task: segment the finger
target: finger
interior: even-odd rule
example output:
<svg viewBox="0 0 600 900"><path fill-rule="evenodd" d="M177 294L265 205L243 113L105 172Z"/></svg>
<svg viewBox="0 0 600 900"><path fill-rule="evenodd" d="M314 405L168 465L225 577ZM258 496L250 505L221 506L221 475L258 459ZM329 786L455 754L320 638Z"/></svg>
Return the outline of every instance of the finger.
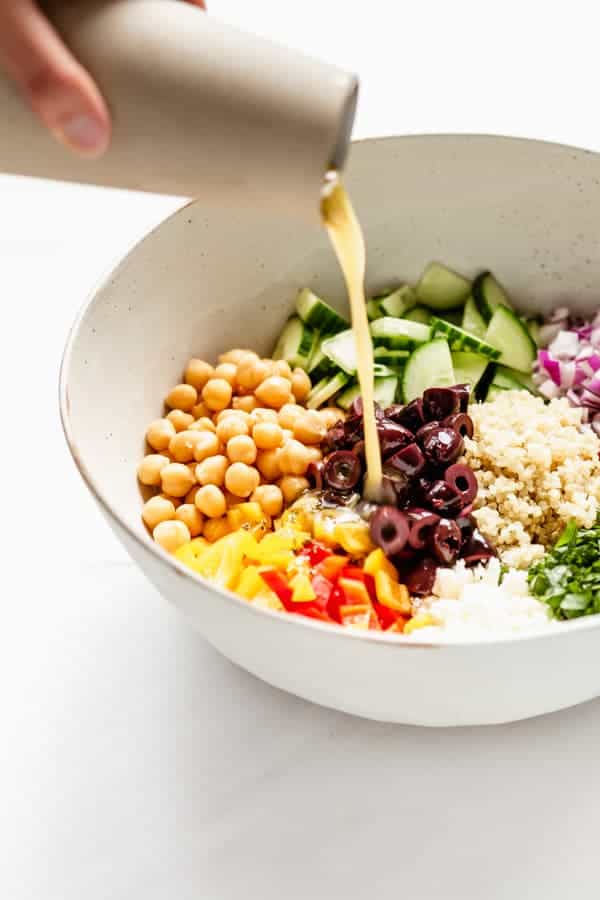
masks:
<svg viewBox="0 0 600 900"><path fill-rule="evenodd" d="M0 0L0 61L15 81L33 110L56 137L76 151L85 155L98 156L107 148L110 138L110 118L105 102L91 77L75 59L46 18L31 0Z"/></svg>

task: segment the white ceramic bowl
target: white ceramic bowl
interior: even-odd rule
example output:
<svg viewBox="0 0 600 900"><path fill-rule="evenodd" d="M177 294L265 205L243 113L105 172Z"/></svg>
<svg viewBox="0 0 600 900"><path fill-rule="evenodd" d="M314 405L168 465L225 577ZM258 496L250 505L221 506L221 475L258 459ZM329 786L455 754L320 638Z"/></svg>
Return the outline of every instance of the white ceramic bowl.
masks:
<svg viewBox="0 0 600 900"><path fill-rule="evenodd" d="M67 440L82 475L117 535L152 582L214 646L233 661L273 685L320 704L378 720L431 725L487 724L524 718L572 705L600 694L600 616L578 621L549 634L488 642L419 643L400 636L361 634L257 608L202 581L152 544L140 521L141 501L135 475L147 423L161 413L161 400L191 355L213 358L220 351L240 344L268 353L300 286L309 285L343 307L344 293L338 268L325 233L267 215L207 211L198 203L185 207L144 239L99 287L79 317L68 340L61 379L61 409ZM356 144L347 180L365 230L368 247L368 287L372 290L400 277L413 280L433 257L469 275L486 265L498 273L523 311L543 310L562 300L589 312L597 308L599 289L600 156L561 146L494 137L438 136L374 140Z"/></svg>

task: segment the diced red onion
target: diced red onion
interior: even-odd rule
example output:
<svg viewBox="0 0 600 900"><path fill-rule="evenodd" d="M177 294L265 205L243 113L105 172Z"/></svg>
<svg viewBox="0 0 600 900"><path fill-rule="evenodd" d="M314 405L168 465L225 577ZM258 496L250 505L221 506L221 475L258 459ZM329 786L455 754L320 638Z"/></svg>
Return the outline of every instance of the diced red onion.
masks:
<svg viewBox="0 0 600 900"><path fill-rule="evenodd" d="M565 360L570 360L577 356L579 348L579 340L575 332L561 330L552 342L548 348L553 357Z"/></svg>
<svg viewBox="0 0 600 900"><path fill-rule="evenodd" d="M538 360L541 366L556 385L560 387L561 383L561 367L559 361L553 358L548 350L540 350L538 354Z"/></svg>
<svg viewBox="0 0 600 900"><path fill-rule="evenodd" d="M548 379L538 386L538 391L545 399L550 400L555 399L561 396L561 391L559 386L550 379Z"/></svg>

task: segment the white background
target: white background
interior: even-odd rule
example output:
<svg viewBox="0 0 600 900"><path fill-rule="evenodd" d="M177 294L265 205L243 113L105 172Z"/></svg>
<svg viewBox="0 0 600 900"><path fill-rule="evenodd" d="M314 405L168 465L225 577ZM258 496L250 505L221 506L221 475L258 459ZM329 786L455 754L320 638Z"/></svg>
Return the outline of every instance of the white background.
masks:
<svg viewBox="0 0 600 900"><path fill-rule="evenodd" d="M600 706L598 702L540 720L499 728L435 731L372 724L325 711L283 695L235 669L190 632L137 572L100 519L68 459L57 418L56 383L61 350L71 318L96 280L134 241L181 203L176 200L0 178L0 370L3 398L0 450L0 692L0 897L11 900L174 900L248 898L456 898L591 898L597 896ZM479 2L305 0L298 2L213 0L212 13L360 72L363 87L356 136L443 131L494 132L551 139L600 150L598 39L589 2Z"/></svg>

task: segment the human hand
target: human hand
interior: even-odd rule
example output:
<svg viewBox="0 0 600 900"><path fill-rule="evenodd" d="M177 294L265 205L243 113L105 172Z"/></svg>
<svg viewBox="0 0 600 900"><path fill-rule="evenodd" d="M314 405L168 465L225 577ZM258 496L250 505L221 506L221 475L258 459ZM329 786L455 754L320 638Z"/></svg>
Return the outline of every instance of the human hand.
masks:
<svg viewBox="0 0 600 900"><path fill-rule="evenodd" d="M110 114L101 93L89 74L75 58L34 0L0 0L0 65L12 78L34 112L55 137L77 152L87 156L100 156L109 146L111 130ZM204 9L205 0L186 0L191 4Z"/></svg>

